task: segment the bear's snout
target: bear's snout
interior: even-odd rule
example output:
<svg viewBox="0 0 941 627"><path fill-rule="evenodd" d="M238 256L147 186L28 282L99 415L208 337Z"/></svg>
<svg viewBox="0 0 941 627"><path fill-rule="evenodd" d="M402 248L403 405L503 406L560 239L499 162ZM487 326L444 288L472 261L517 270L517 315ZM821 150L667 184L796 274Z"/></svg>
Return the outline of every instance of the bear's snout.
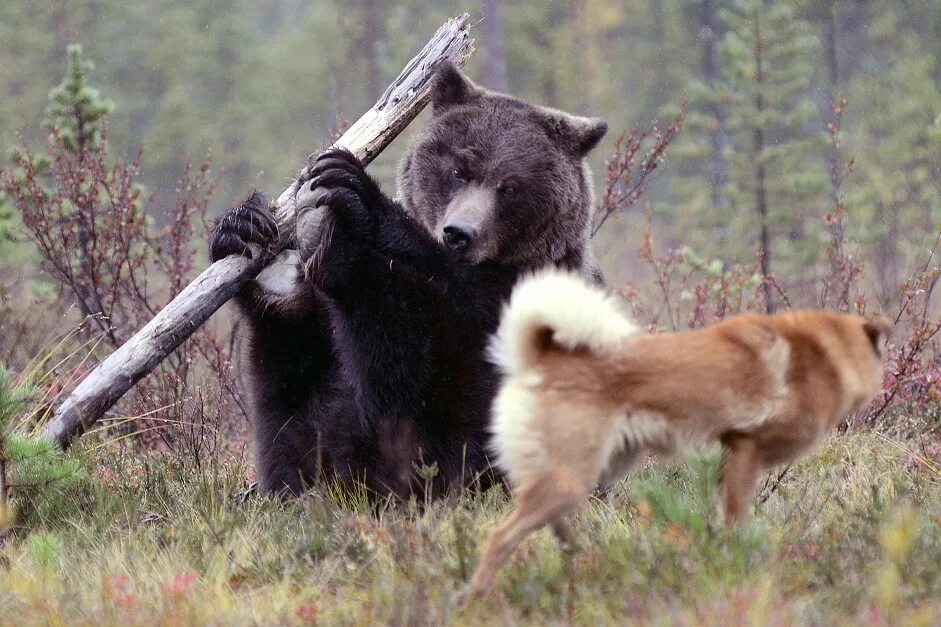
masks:
<svg viewBox="0 0 941 627"><path fill-rule="evenodd" d="M464 259L471 261L471 256L479 262L488 254L486 242L490 237L495 211L495 189L475 184L469 184L455 193L439 223L441 241L448 248L454 251L459 251Z"/></svg>
<svg viewBox="0 0 941 627"><path fill-rule="evenodd" d="M444 227L443 232L443 239L445 244L452 250L461 250L465 248L477 238L478 232L476 228L467 224L457 223L453 223Z"/></svg>

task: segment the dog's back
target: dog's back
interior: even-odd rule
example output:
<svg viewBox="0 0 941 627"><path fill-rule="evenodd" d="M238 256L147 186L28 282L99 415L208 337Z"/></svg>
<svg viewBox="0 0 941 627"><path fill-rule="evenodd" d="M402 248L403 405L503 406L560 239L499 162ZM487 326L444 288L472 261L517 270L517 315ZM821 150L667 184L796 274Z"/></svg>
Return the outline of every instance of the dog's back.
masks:
<svg viewBox="0 0 941 627"><path fill-rule="evenodd" d="M622 476L645 452L672 453L685 441L718 439L724 448L720 500L725 520L738 523L746 518L758 473L764 467L793 460L879 390L882 347L891 327L888 321L819 311L792 312L774 316L741 315L700 330L660 335L639 334L604 293L571 276L551 272L522 281L513 294L492 346L492 354L506 376L494 404L492 431L497 461L514 487L516 505L512 514L491 533L470 586L470 594L480 594L492 587L496 571L529 533L547 524L564 544L572 545L573 533L566 520L596 485Z"/></svg>
<svg viewBox="0 0 941 627"><path fill-rule="evenodd" d="M507 376L495 403L492 428L497 461L514 485L548 462L546 450L557 457L572 439L584 433L603 442L598 477L616 476L634 462L640 448L669 455L685 443L721 439L728 434L752 434L765 449L761 463L773 464L807 449L840 420L875 394L881 381L880 346L889 330L888 322L823 311L795 311L772 316L743 314L699 330L657 335L641 334L618 310L616 304L600 290L566 274L548 273L525 280L514 293L491 349Z"/></svg>

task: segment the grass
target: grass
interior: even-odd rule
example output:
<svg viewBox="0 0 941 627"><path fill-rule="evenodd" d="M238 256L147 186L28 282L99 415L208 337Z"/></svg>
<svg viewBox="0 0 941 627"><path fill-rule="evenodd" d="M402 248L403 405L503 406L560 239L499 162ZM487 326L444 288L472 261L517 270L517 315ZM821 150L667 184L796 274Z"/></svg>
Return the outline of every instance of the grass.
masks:
<svg viewBox="0 0 941 627"><path fill-rule="evenodd" d="M482 539L507 512L508 501L500 489L426 507L386 504L375 509L362 500L321 491L287 504L259 497L243 498L249 468L241 461L215 462L198 474L167 458L141 458L116 444L78 452L86 472L80 482L51 507L37 508L27 528L7 538L0 551L0 624L342 624L636 623L641 624L937 624L941 619L941 475L938 451L916 452L909 444L872 432L832 438L819 452L791 469L774 489L766 487L753 522L738 531L714 526L716 453L697 454L681 465L648 467L593 501L575 520L585 550L570 557L562 553L545 530L529 539L500 577L498 595L457 608L451 600L473 570Z"/></svg>

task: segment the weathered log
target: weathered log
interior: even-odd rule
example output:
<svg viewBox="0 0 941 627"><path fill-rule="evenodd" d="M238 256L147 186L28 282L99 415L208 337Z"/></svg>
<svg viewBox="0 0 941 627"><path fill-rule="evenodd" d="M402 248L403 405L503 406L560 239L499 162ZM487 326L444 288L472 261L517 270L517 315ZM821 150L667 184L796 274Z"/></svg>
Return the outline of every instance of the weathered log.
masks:
<svg viewBox="0 0 941 627"><path fill-rule="evenodd" d="M449 19L436 33L419 54L412 58L399 75L389 86L373 107L343 133L333 146L347 148L366 165L376 158L380 153L422 110L430 98L430 81L434 73L434 68L440 60L449 59L462 68L474 50L474 40L469 35L469 13ZM276 217L282 233L293 233L293 221L295 217L294 199L297 189L296 179L277 199Z"/></svg>
<svg viewBox="0 0 941 627"><path fill-rule="evenodd" d="M253 247L246 256L231 256L213 263L128 341L99 364L57 406L41 437L53 440L64 448L101 418L126 392L191 335L217 310L237 293L244 283L256 277L293 239L297 184L296 180L279 196L275 213L281 232L280 249L265 251ZM462 67L473 51L473 39L469 37L469 15L465 13L447 21L418 54L407 65L374 106L346 131L334 145L345 147L368 165L420 112L429 100L431 79L438 62L447 58Z"/></svg>

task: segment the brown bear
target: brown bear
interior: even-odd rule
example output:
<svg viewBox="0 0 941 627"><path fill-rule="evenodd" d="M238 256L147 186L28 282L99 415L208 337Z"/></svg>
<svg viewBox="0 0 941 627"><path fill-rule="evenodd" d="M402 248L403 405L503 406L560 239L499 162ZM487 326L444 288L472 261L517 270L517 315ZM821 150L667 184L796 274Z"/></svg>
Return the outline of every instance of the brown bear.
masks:
<svg viewBox="0 0 941 627"><path fill-rule="evenodd" d="M449 62L439 66L432 88L433 114L407 150L399 168L399 200L388 199L350 153L333 148L312 159L299 180L297 233L287 234L298 251L283 255L281 274L263 273L236 297L248 339L241 367L250 385L252 422L261 487L267 492L296 493L325 477L351 489L360 480L371 492L405 497L432 489L435 496L478 480L493 481L486 445L491 405L499 379L486 354L487 344L517 278L547 265L576 271L598 282L602 279L588 244L592 195L585 158L608 130L605 122L534 105L477 87ZM263 197L257 194L219 219L209 244L212 260L245 252L249 243L268 246L279 236Z"/></svg>

